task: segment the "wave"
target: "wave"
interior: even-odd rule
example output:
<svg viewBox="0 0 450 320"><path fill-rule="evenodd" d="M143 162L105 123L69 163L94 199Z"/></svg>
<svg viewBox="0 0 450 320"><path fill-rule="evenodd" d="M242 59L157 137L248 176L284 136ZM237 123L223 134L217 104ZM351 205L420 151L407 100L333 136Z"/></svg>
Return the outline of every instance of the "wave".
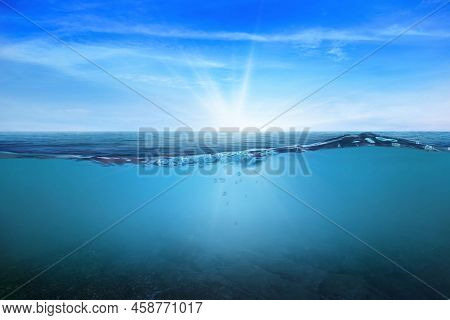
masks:
<svg viewBox="0 0 450 320"><path fill-rule="evenodd" d="M311 144L286 146L270 148L249 150L234 152L223 152L212 154L208 154L186 157L181 156L161 157L157 159L149 159L145 163L157 166L174 166L185 165L204 164L220 162L222 163L233 162L245 162L250 164L259 162L272 155L287 153L295 153L325 149L371 146L372 147L392 147L399 148L401 147L419 149L427 151L441 151L437 148L427 144L423 144L419 142L401 138L388 137L368 132L357 134L349 134L330 139L324 141Z"/></svg>
<svg viewBox="0 0 450 320"><path fill-rule="evenodd" d="M30 158L49 159L53 158L66 159L72 159L80 161L92 161L106 165L141 164L154 166L167 167L194 165L201 165L217 163L242 162L249 164L257 163L262 161L269 156L286 153L296 153L326 149L357 147L369 146L376 147L411 148L434 152L439 151L444 151L445 149L407 139L385 136L369 132L365 132L357 134L347 134L317 142L309 144L283 146L235 151L216 152L188 155L179 155L175 154L158 156L152 155L145 155L145 152L138 153L134 156L122 155L117 156L100 154L86 154L80 155L44 153L29 153L11 152L5 151L1 152L1 158ZM110 154L115 154L111 150Z"/></svg>

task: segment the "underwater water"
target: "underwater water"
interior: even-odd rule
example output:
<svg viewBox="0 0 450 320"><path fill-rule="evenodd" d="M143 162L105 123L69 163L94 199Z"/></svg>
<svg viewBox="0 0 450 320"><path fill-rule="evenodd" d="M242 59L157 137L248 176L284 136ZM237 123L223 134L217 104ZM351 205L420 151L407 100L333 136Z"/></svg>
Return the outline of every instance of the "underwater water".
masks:
<svg viewBox="0 0 450 320"><path fill-rule="evenodd" d="M180 174L175 168L161 168L151 174L142 174L139 165L131 164L106 166L95 162L51 158L47 159L7 157L0 159L0 296L5 296L34 276L106 229L102 234L8 297L12 299L443 299L450 294L450 152L429 152L415 149L361 146L274 155L255 165L259 174L246 174L239 163L213 163L213 173L206 174L194 166L189 175ZM300 158L307 162L310 174L306 175L300 171L275 173L267 169L280 163L298 165ZM450 140L439 140L440 135L432 138L445 147Z"/></svg>

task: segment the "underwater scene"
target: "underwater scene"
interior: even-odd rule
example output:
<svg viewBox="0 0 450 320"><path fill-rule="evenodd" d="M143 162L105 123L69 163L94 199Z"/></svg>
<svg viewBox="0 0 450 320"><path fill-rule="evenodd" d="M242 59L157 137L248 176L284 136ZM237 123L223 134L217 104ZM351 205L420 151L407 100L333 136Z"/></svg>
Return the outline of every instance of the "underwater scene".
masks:
<svg viewBox="0 0 450 320"><path fill-rule="evenodd" d="M5 133L0 133L0 295L7 299L446 299L450 294L450 132L311 132L303 142L295 134L284 140L236 137L232 142L219 139L206 148L198 148L195 135L186 140L164 139L146 149L142 149L141 133L131 132L71 133Z"/></svg>

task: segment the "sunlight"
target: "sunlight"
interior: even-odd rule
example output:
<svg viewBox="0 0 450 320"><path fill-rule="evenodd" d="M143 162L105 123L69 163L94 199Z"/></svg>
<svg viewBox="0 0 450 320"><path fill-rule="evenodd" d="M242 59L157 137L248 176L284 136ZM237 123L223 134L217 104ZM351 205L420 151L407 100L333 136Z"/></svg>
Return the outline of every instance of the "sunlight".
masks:
<svg viewBox="0 0 450 320"><path fill-rule="evenodd" d="M253 61L253 45L248 55L246 63L239 81L239 85L230 89L225 89L226 85L222 81L214 79L212 74L206 69L199 70L199 68L191 67L195 78L195 82L200 84L202 94L196 94L196 98L199 104L205 108L208 113L213 125L217 127L246 127L253 122L247 113L248 101L248 94L250 90L250 85L252 73ZM217 74L215 78L220 78Z"/></svg>

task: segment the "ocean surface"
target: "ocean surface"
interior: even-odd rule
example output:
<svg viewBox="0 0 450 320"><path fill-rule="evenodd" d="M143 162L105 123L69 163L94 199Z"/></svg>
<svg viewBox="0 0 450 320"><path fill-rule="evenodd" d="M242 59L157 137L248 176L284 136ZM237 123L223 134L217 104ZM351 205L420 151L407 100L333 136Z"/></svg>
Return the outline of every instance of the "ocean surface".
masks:
<svg viewBox="0 0 450 320"><path fill-rule="evenodd" d="M218 141L207 146L212 153L237 152L255 148L273 150L268 157L261 157L261 151L250 153L259 161L238 161L183 162L159 167L144 161L132 161L138 158L139 135L135 133L0 133L0 296L10 299L444 299L450 295L450 132L385 132L375 134L364 143L355 135L345 146L337 137L354 133L310 133L299 153L282 147L298 145L298 135L282 141L258 137L246 140ZM168 159L201 155L205 148L197 148L195 137L182 142L164 139L149 149L151 154ZM192 168L185 174L179 170L180 166ZM104 158L118 158L113 161L97 161ZM228 153L229 158L235 159L235 153ZM337 142L322 144L326 139ZM412 140L410 145L400 139Z"/></svg>

